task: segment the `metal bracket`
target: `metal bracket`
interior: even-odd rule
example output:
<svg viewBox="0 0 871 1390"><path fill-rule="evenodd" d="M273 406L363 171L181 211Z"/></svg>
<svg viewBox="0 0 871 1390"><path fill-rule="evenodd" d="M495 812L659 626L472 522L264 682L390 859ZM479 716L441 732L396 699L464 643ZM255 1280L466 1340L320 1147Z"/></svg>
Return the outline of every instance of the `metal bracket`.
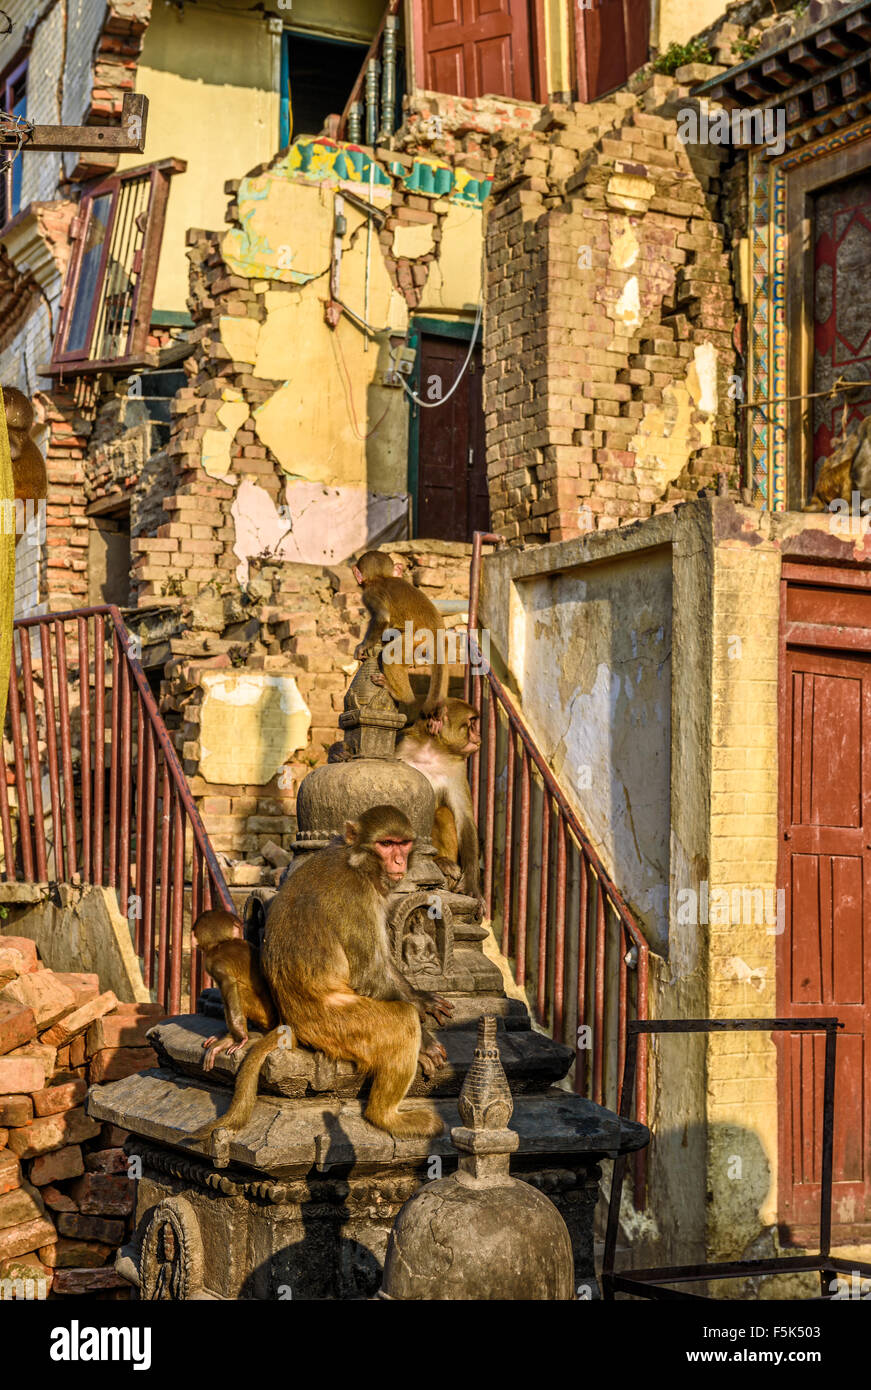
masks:
<svg viewBox="0 0 871 1390"><path fill-rule="evenodd" d="M20 135L8 130L0 132L0 149L16 149L20 146L27 151L50 152L83 152L108 150L114 153L131 151L144 152L149 99L145 95L126 93L123 99L120 124L116 126L98 126L34 125Z"/></svg>

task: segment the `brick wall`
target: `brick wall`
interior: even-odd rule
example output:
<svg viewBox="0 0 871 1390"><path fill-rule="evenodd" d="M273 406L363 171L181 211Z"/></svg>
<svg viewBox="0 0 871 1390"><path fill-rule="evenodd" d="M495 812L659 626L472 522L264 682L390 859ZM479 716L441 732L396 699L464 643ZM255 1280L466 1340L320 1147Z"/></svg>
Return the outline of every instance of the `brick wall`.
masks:
<svg viewBox="0 0 871 1390"><path fill-rule="evenodd" d="M592 104L546 108L530 134L502 150L497 165L487 232L487 281L485 323L485 405L493 530L523 541L559 540L644 517L695 494L722 474L734 485L737 480L733 402L727 398L727 377L735 370L731 336L735 313L725 229L716 218L720 150L693 146L691 162L671 119L655 112L687 91L666 77L650 77L644 86Z"/></svg>
<svg viewBox="0 0 871 1390"><path fill-rule="evenodd" d="M740 543L715 547L712 682L713 731L710 824L710 893L725 889L730 899L728 922L712 911L710 925L709 1013L712 1018L776 1016L775 922L759 921L755 905L732 899L733 891L762 889L771 908L776 905L778 758L778 660L780 551L765 542L753 548ZM708 1040L708 1184L712 1193L708 1237L708 1259L740 1258L761 1228L776 1221L777 1161L776 1050L769 1034L713 1034Z"/></svg>

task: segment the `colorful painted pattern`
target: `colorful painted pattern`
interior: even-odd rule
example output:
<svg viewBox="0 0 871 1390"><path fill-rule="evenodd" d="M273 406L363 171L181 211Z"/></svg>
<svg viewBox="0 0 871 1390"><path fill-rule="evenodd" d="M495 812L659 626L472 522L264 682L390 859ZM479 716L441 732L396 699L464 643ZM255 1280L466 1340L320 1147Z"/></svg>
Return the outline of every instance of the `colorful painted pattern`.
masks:
<svg viewBox="0 0 871 1390"><path fill-rule="evenodd" d="M772 401L772 405L749 411L748 448L753 481L762 493L767 510L785 510L787 505L787 401L786 248L786 175L790 169L871 135L871 118L859 119L867 103L861 100L789 133L787 151L779 157L767 157L762 148L750 157L751 259L750 355L749 365L750 401Z"/></svg>
<svg viewBox="0 0 871 1390"><path fill-rule="evenodd" d="M407 191L433 197L443 197L464 206L480 207L490 191L492 181L472 175L468 170L428 157L417 157L411 168L392 160L388 174L365 148L324 138L300 137L281 158L261 173L242 178L238 190L239 226L228 230L222 244L223 255L233 273L259 279L275 280L301 285L312 279L318 270L305 270L294 265L294 252L289 244L272 244L258 227L257 207L267 196L271 185L277 182L327 183L352 189L361 195L383 203L398 181ZM288 243L292 239L288 228Z"/></svg>

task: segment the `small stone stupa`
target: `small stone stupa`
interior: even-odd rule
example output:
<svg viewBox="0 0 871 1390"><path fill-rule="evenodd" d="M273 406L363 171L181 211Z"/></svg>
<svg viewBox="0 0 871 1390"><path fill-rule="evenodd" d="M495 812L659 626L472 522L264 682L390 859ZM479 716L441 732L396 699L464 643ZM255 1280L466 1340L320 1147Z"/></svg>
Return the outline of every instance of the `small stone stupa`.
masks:
<svg viewBox="0 0 871 1390"><path fill-rule="evenodd" d="M486 1016L479 1020L476 1053L457 1102L462 1125L451 1130L451 1140L460 1153L457 1172L424 1185L398 1212L388 1243L380 1298L396 1300L572 1300L574 1292L572 1247L568 1228L553 1203L536 1188L509 1175L509 1156L519 1145L519 1135L506 1127L515 1107L496 1043L496 1017Z"/></svg>

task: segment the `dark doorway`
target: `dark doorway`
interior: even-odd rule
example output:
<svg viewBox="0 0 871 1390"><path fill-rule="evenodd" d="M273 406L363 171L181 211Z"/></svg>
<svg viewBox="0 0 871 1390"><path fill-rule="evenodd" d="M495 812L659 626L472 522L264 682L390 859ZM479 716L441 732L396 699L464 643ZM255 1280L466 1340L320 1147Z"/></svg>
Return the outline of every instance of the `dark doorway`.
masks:
<svg viewBox="0 0 871 1390"><path fill-rule="evenodd" d="M412 491L416 472L415 534L432 539L471 541L474 530L490 530L482 392L482 362L480 345L475 346L467 368L454 393L447 397L462 370L468 351L469 341L420 330L418 336L418 357L415 374L416 392L426 405L412 404L411 457Z"/></svg>
<svg viewBox="0 0 871 1390"><path fill-rule="evenodd" d="M89 589L88 602L93 605L114 604L122 608L128 607L130 603L131 548L129 504L107 514L90 515L89 522L88 575Z"/></svg>

